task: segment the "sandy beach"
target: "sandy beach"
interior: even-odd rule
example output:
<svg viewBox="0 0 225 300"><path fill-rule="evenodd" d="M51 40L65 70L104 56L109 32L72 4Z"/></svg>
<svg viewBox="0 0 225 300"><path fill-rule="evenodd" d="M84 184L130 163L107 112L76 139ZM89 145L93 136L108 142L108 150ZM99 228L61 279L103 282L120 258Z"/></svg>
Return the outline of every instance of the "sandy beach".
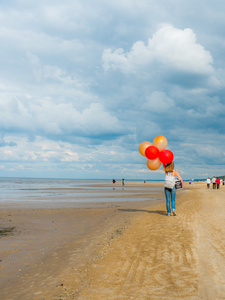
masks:
<svg viewBox="0 0 225 300"><path fill-rule="evenodd" d="M144 201L100 203L98 207L43 209L5 208L1 210L1 227L15 227L14 235L1 238L0 261L1 279L0 283L1 293L0 299L136 299L225 299L225 241L224 237L225 201L225 186L218 190L206 189L206 184L200 183L193 185L185 184L184 190L178 192L176 204L177 217L167 217L165 207L165 201ZM162 187L163 183L153 184ZM135 197L139 197L138 191Z"/></svg>

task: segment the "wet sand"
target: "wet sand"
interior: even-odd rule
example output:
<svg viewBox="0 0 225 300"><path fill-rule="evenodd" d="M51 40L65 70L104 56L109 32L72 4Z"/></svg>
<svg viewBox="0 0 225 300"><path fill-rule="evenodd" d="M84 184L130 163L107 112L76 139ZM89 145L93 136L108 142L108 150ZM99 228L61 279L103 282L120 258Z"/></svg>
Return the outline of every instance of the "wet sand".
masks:
<svg viewBox="0 0 225 300"><path fill-rule="evenodd" d="M68 271L82 268L97 255L100 248L113 238L119 235L130 223L134 215L140 214L144 208L160 202L160 200L142 200L147 198L152 199L162 199L162 192L150 191L154 187L159 187L158 183L148 183L143 186L146 190L142 191L141 183L128 182L124 188L119 183L114 187L110 184L97 185L79 189L63 188L46 189L47 194L64 194L64 201L53 201L54 195L47 201L42 201L40 197L32 197L32 201L12 201L1 203L0 228L14 228L13 235L0 238L0 299L52 299L52 296L45 296L46 292L58 293L63 281L63 275ZM96 203L91 200L98 194L99 201ZM121 198L126 201L121 203ZM81 198L81 202L76 201ZM127 202L128 197L131 201Z"/></svg>
<svg viewBox="0 0 225 300"><path fill-rule="evenodd" d="M206 189L206 184L199 183L193 186L185 184L186 190L179 191L177 199L177 217L167 217L165 209L165 202L151 202L111 203L106 207L93 208L46 210L33 210L33 216L30 210L14 216L6 216L12 220L7 223L18 222L15 228L20 228L21 232L14 236L0 239L1 245L4 240L10 240L10 244L5 249L1 247L2 267L1 273L6 275L7 259L9 265L19 254L24 267L17 271L18 275L1 285L2 299L225 299L225 230L224 226L225 212L225 189L223 185L220 190ZM82 219L91 218L85 223L72 221L77 215ZM30 236L33 236L33 249L27 250L30 246ZM78 222L81 227L77 232L84 233L76 236L76 228ZM36 251L33 260L29 255L32 251ZM27 235L28 239L24 238L26 230L30 230ZM26 259L28 266L24 265ZM34 223L30 220L38 220ZM40 244L42 248L36 248Z"/></svg>

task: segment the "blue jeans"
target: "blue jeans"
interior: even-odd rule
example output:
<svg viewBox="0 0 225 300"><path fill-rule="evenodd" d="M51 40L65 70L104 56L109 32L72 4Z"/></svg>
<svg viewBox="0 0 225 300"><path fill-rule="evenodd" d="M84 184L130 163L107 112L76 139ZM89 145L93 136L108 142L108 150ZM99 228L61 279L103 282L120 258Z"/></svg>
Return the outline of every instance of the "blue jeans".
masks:
<svg viewBox="0 0 225 300"><path fill-rule="evenodd" d="M165 188L164 188L166 199L167 214L171 212L171 208L170 207L172 202L172 210L175 210L175 205L176 189L174 185L173 189Z"/></svg>

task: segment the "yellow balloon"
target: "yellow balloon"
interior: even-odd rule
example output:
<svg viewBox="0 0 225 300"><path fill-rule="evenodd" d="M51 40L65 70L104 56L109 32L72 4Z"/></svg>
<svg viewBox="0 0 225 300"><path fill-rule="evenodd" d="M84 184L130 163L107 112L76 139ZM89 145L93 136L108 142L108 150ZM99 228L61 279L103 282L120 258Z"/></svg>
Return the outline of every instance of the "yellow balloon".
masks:
<svg viewBox="0 0 225 300"><path fill-rule="evenodd" d="M157 147L159 150L160 151L164 150L167 146L167 139L163 136L158 136L154 139L153 144L153 146Z"/></svg>
<svg viewBox="0 0 225 300"><path fill-rule="evenodd" d="M142 156L145 156L145 151L147 147L152 146L152 143L145 141L146 142L142 142L139 147L139 151Z"/></svg>
<svg viewBox="0 0 225 300"><path fill-rule="evenodd" d="M146 165L147 163L147 167L151 170L155 170L159 169L161 165L161 160L160 162L159 158L157 158L153 160L148 159Z"/></svg>

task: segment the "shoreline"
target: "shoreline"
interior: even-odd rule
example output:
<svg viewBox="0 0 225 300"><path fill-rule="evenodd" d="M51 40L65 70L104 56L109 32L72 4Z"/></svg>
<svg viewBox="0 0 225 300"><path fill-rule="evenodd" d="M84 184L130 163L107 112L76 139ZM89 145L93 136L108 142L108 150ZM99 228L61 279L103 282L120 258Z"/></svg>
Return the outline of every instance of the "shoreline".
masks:
<svg viewBox="0 0 225 300"><path fill-rule="evenodd" d="M4 190L1 195L0 204L2 208L14 207L31 208L52 208L77 207L85 207L92 203L94 204L100 202L121 202L131 200L135 197L136 201L149 199L149 195L159 195L159 188L161 189L160 183L150 183L146 185L142 183L136 183L129 182L124 186L117 184L114 186L110 183L98 183L92 184L88 183L72 187L70 185L67 187L59 187L50 185L50 187L38 185L36 189L32 184L32 188L25 184L25 187L14 187L9 186L10 192L6 194L4 199ZM151 196L150 199L154 200Z"/></svg>

